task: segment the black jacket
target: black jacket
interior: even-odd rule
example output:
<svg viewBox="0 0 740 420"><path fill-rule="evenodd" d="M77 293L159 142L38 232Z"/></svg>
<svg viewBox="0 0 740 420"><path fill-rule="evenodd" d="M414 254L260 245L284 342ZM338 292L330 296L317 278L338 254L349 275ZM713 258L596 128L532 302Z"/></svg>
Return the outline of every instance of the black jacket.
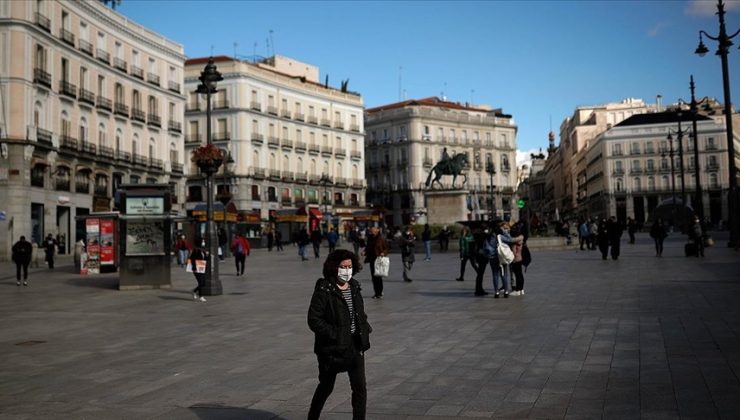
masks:
<svg viewBox="0 0 740 420"><path fill-rule="evenodd" d="M12 246L12 261L23 264L24 263L30 263L32 255L32 246L30 242L26 241L19 241Z"/></svg>
<svg viewBox="0 0 740 420"><path fill-rule="evenodd" d="M351 332L351 321L347 305L339 289L333 281L320 278L316 282L307 317L309 327L315 334L314 352L320 356L330 356L340 358L350 357L353 353L353 340L358 340L359 350L364 352L370 348L369 335L372 330L368 322L364 309L364 304L359 283L353 278L349 282L352 293L353 306L355 315L356 334L354 338Z"/></svg>

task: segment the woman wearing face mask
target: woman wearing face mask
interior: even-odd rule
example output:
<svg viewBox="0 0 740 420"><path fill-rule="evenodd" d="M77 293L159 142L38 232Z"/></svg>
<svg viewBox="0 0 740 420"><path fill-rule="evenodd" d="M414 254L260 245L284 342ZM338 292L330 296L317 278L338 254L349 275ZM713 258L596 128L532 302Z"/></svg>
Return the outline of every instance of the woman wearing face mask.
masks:
<svg viewBox="0 0 740 420"><path fill-rule="evenodd" d="M356 254L344 249L339 249L329 254L323 268L323 277L317 280L308 312L308 325L315 335L314 351L317 355L319 371L319 383L315 391L308 416L308 420L319 419L321 411L327 399L333 390L337 373L348 372L352 395L353 420L364 419L367 399L364 359L364 352L370 348L369 335L372 330L367 320L360 285L352 276L359 271L360 265Z"/></svg>

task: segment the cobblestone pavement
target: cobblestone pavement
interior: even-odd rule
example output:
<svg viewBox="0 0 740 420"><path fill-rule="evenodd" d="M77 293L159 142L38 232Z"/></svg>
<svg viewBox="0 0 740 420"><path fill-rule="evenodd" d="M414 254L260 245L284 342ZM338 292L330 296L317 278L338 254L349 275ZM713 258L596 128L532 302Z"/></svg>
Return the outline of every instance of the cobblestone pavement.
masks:
<svg viewBox="0 0 740 420"><path fill-rule="evenodd" d="M455 282L460 265L455 253L435 254L429 263L419 257L411 274L413 283L402 282L399 255L392 255L391 277L386 280L384 300L373 300L368 270L361 273L368 316L374 330L367 358L368 419L533 418L652 418L740 419L740 254L724 247L709 248L705 259L683 257L683 239L669 237L663 258L655 258L648 235L639 235L636 245L623 244L619 261L602 260L595 251L543 251L535 253L526 277L525 296L498 299L473 297L473 272L468 268L465 282ZM62 258L56 270L32 269L29 287L16 287L11 265L0 262L0 349L5 361L0 373L0 418L9 419L304 419L319 374L312 350L313 337L305 322L308 302L323 259L301 262L291 245L282 253L257 250L247 260L247 276L236 277L231 260L221 264L224 295L193 303L190 293L195 279L176 267L171 290L116 291L116 275L80 276L72 273L71 260ZM350 419L350 391L346 375L340 375L323 419ZM485 285L492 290L490 272L486 274Z"/></svg>

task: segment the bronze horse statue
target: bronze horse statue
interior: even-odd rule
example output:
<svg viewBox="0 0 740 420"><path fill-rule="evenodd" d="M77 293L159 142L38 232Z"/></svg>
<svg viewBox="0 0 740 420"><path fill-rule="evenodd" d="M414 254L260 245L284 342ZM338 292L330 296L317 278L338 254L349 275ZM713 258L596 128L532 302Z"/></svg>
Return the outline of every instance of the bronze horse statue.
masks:
<svg viewBox="0 0 740 420"><path fill-rule="evenodd" d="M435 182L441 186L440 178L444 175L453 175L452 188L455 189L455 181L458 175L462 175L464 178L462 185L463 187L467 182L467 175L462 172L468 164L468 160L467 155L460 153L449 159L445 160L444 159L439 162L431 169L426 181L426 186L432 188ZM432 179L433 174L436 176Z"/></svg>

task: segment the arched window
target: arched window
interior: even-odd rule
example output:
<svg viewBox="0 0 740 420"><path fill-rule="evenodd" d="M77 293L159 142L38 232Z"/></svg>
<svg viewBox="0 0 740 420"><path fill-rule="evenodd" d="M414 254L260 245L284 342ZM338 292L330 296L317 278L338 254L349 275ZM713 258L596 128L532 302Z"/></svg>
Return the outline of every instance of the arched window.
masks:
<svg viewBox="0 0 740 420"><path fill-rule="evenodd" d="M303 161L301 157L298 157L297 160L297 164L296 169L297 173L302 173L304 172L303 167Z"/></svg>
<svg viewBox="0 0 740 420"><path fill-rule="evenodd" d="M709 178L709 183L711 188L717 188L719 185L717 173L710 173Z"/></svg>
<svg viewBox="0 0 740 420"><path fill-rule="evenodd" d="M70 138L71 136L71 121L70 121L68 113L66 111L62 111L61 115L61 119L60 123L61 127L61 134L63 138Z"/></svg>
<svg viewBox="0 0 740 420"><path fill-rule="evenodd" d="M156 144L154 138L150 138L149 143L149 158L156 158Z"/></svg>
<svg viewBox="0 0 740 420"><path fill-rule="evenodd" d="M134 134L132 141L131 152L134 153L138 153L139 151L139 139L138 134Z"/></svg>
<svg viewBox="0 0 740 420"><path fill-rule="evenodd" d="M34 126L40 128L44 128L46 125L41 123L45 120L42 118L43 112L43 106L41 102L36 102L34 106L34 111L33 118Z"/></svg>
<svg viewBox="0 0 740 420"><path fill-rule="evenodd" d="M100 146L104 146L106 142L106 128L104 123L100 123L98 127L98 143Z"/></svg>
<svg viewBox="0 0 740 420"><path fill-rule="evenodd" d="M79 123L79 139L81 142L85 142L89 141L88 138L88 132L87 121L85 117L81 117Z"/></svg>
<svg viewBox="0 0 740 420"><path fill-rule="evenodd" d="M641 180L639 177L635 177L634 179L633 177L633 187L634 191L641 191Z"/></svg>
<svg viewBox="0 0 740 420"><path fill-rule="evenodd" d="M120 128L116 130L115 141L115 147L117 152L120 151L123 134L121 129Z"/></svg>
<svg viewBox="0 0 740 420"><path fill-rule="evenodd" d="M253 167L260 167L260 154L258 150L254 150L253 153L253 161L252 163Z"/></svg>
<svg viewBox="0 0 740 420"><path fill-rule="evenodd" d="M327 160L326 159L323 163L323 171L322 173L327 175L331 175L329 171L329 164Z"/></svg>
<svg viewBox="0 0 740 420"><path fill-rule="evenodd" d="M283 156L283 161L282 170L285 171L290 171L290 164L288 155L287 154Z"/></svg>
<svg viewBox="0 0 740 420"><path fill-rule="evenodd" d="M149 96L148 103L148 113L151 115L158 115L157 108L157 102L156 97L152 96Z"/></svg>
<svg viewBox="0 0 740 420"><path fill-rule="evenodd" d="M116 104L125 104L124 91L123 87L120 83L116 83L115 86L115 92L114 90Z"/></svg>
<svg viewBox="0 0 740 420"><path fill-rule="evenodd" d="M337 162L336 171L336 176L339 177L343 177L343 167L341 162Z"/></svg>
<svg viewBox="0 0 740 420"><path fill-rule="evenodd" d="M277 169L277 165L275 152L270 154L269 163L269 169Z"/></svg>
<svg viewBox="0 0 740 420"><path fill-rule="evenodd" d="M621 178L617 178L615 184L615 191L620 192L624 190L623 179Z"/></svg>
<svg viewBox="0 0 740 420"><path fill-rule="evenodd" d="M169 159L171 163L175 163L179 162L178 155L179 155L176 144L173 141L170 145L169 155Z"/></svg>
<svg viewBox="0 0 740 420"><path fill-rule="evenodd" d="M353 164L352 167L352 176L353 180L359 180L359 169L357 164Z"/></svg>
<svg viewBox="0 0 740 420"><path fill-rule="evenodd" d="M650 191L654 191L656 187L655 182L655 178L651 176L651 177L648 178L648 188Z"/></svg>
<svg viewBox="0 0 740 420"><path fill-rule="evenodd" d="M315 159L311 159L310 166L310 168L311 174L316 175L318 174L317 169L317 164Z"/></svg>

